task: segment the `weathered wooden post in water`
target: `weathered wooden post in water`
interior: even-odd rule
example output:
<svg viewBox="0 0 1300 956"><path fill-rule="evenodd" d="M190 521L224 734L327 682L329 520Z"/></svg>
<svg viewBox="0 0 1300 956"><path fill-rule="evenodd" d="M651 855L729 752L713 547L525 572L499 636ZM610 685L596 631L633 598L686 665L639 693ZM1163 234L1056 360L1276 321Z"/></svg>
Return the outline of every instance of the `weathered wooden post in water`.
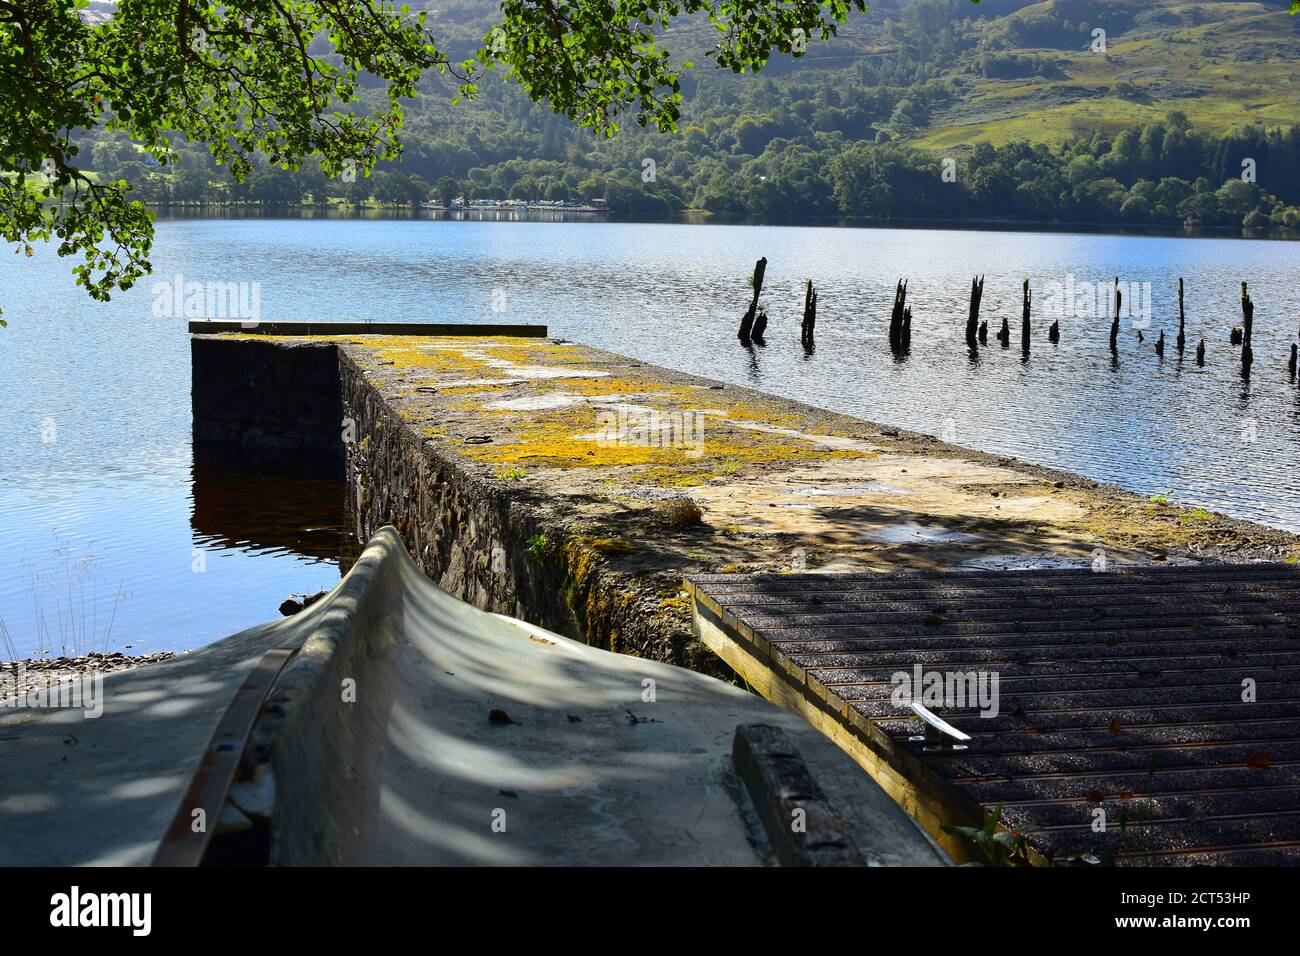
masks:
<svg viewBox="0 0 1300 956"><path fill-rule="evenodd" d="M910 312L906 307L907 283L901 278L896 285L895 299L891 313L889 333L889 339L891 350L898 352L903 351L904 332L905 322L910 321Z"/></svg>
<svg viewBox="0 0 1300 956"><path fill-rule="evenodd" d="M1242 352L1241 359L1243 369L1249 368L1253 361L1252 337L1253 317L1253 302L1248 294L1246 282L1241 282L1241 303L1243 318Z"/></svg>
<svg viewBox="0 0 1300 956"><path fill-rule="evenodd" d="M761 292L767 261L766 257L762 257L756 263L753 274L752 283L753 291L751 303L742 320L738 333L739 340L747 344L750 342L752 328L755 320L759 298Z"/></svg>
<svg viewBox="0 0 1300 956"><path fill-rule="evenodd" d="M1204 366L1205 362L1205 340L1202 338L1199 343L1196 354L1196 358L1198 366Z"/></svg>
<svg viewBox="0 0 1300 956"><path fill-rule="evenodd" d="M817 292L812 281L808 280L806 286L804 309L801 327L801 342L806 347L811 347L814 343L814 335L816 318Z"/></svg>
<svg viewBox="0 0 1300 956"><path fill-rule="evenodd" d="M977 346L978 338L979 316L980 306L984 284L983 275L972 279L968 317L966 328L966 339L968 346L973 348Z"/></svg>
<svg viewBox="0 0 1300 956"><path fill-rule="evenodd" d="M980 322L979 327L978 338L979 344L983 345L987 344L987 329L988 331L987 320Z"/></svg>
<svg viewBox="0 0 1300 956"><path fill-rule="evenodd" d="M1176 342L1178 351L1181 355L1185 348L1185 323L1184 300L1184 281L1181 276L1179 279L1179 329Z"/></svg>
<svg viewBox="0 0 1300 956"><path fill-rule="evenodd" d="M1027 355L1030 350L1030 337L1031 333L1030 318L1032 294L1029 281L1026 277L1023 283L1022 324L1022 351Z"/></svg>
<svg viewBox="0 0 1300 956"><path fill-rule="evenodd" d="M1054 320L1049 327L1048 334L1049 342L1055 344L1059 343L1060 337L1059 320Z"/></svg>
<svg viewBox="0 0 1300 956"><path fill-rule="evenodd" d="M1163 357L1165 349L1165 334L1161 328L1155 347L1155 351L1158 357Z"/></svg>
<svg viewBox="0 0 1300 956"><path fill-rule="evenodd" d="M1294 380L1296 376L1297 366L1297 346L1294 342L1290 348L1290 356L1288 364L1289 377Z"/></svg>
<svg viewBox="0 0 1300 956"><path fill-rule="evenodd" d="M1002 321L1002 325L996 336L999 341L1004 348L1009 346L1010 332L1008 319L1004 316Z"/></svg>
<svg viewBox="0 0 1300 956"><path fill-rule="evenodd" d="M1120 322L1119 321L1121 307L1122 297L1117 276L1115 277L1114 284L1114 315L1111 327L1109 342L1112 353L1116 352L1117 348L1117 340Z"/></svg>
<svg viewBox="0 0 1300 956"><path fill-rule="evenodd" d="M760 345L765 345L765 340L764 336L768 321L768 317L764 308L759 310L754 320L751 335L752 341Z"/></svg>

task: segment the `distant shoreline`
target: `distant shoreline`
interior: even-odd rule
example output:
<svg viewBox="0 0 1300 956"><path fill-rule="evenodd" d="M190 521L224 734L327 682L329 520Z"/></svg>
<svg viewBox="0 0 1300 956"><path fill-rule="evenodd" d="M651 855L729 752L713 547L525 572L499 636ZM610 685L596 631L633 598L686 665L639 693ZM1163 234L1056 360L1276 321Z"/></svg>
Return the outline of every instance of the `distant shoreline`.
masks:
<svg viewBox="0 0 1300 956"><path fill-rule="evenodd" d="M688 210L668 216L640 216L586 207L510 206L474 206L468 212L453 209L450 216L445 207L367 207L302 204L267 206L232 204L147 204L159 220L208 219L306 219L321 218L371 220L488 221L497 222L564 221L592 223L714 225L736 226L873 229L923 229L941 231L992 232L1018 232L1207 239L1300 241L1300 231L1281 229L1249 229L1242 227L1197 227L1081 222L1065 222L995 219L906 219L876 220L847 217L776 217L765 219L709 213L704 210Z"/></svg>

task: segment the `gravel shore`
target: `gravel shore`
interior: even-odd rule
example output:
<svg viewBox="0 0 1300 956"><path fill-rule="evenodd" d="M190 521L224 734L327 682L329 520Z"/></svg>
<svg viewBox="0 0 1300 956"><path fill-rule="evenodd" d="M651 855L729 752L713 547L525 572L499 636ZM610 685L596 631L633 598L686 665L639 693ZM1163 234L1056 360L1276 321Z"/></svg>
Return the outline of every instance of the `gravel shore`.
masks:
<svg viewBox="0 0 1300 956"><path fill-rule="evenodd" d="M62 679L114 672L167 660L175 656L173 652L166 651L134 656L121 653L90 653L76 657L34 658L6 661L0 661L0 701L24 695L33 688L48 686Z"/></svg>

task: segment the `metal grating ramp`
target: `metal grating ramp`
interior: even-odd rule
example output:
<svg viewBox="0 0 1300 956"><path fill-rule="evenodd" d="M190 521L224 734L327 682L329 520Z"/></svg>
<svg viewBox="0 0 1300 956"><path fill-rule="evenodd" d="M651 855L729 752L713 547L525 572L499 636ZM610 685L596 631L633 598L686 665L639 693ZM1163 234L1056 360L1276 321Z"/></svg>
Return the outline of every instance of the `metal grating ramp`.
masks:
<svg viewBox="0 0 1300 956"><path fill-rule="evenodd" d="M1086 570L912 572L895 574L701 575L689 578L697 632L723 655L747 660L756 687L765 667L776 681L762 691L813 717L823 729L864 748L859 758L924 825L973 822L1002 803L1004 824L1023 833L1039 860L1161 864L1300 864L1300 569L1286 564L1139 567L1096 573ZM997 715L980 716L978 701L929 708L971 738L964 751L910 741L925 725L891 699L899 673L927 672L996 675Z"/></svg>

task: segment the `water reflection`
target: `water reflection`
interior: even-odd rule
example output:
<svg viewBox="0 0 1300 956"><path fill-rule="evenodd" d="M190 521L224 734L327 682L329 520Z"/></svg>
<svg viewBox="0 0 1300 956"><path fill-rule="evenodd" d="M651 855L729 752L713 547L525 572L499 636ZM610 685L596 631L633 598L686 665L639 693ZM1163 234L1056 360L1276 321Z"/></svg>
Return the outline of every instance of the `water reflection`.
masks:
<svg viewBox="0 0 1300 956"><path fill-rule="evenodd" d="M344 488L337 479L300 475L270 475L249 470L244 464L204 455L192 460L188 473L124 480L102 475L96 480L70 480L51 485L25 481L0 487L0 522L6 546L0 553L0 657L59 656L114 651L137 654L193 649L276 616L284 597L331 588L355 558L356 547L348 533Z"/></svg>
<svg viewBox="0 0 1300 956"><path fill-rule="evenodd" d="M196 447L193 461L191 525L197 547L288 554L321 562L350 565L357 551L346 514L347 488L337 476L332 462L304 463L299 458L296 469L287 462L271 465Z"/></svg>

